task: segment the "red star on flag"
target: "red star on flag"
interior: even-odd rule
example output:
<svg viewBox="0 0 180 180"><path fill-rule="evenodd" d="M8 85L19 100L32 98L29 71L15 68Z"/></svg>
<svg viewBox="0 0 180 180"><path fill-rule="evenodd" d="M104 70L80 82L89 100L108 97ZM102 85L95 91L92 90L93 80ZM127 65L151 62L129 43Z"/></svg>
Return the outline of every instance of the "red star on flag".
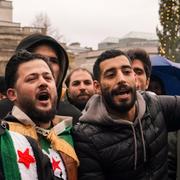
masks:
<svg viewBox="0 0 180 180"><path fill-rule="evenodd" d="M61 172L61 168L59 166L60 161L61 160L57 161L53 158L52 159L52 163L53 171L56 171L54 170L59 169Z"/></svg>
<svg viewBox="0 0 180 180"><path fill-rule="evenodd" d="M35 162L35 158L29 154L29 148L25 148L27 149L23 152L22 153L19 149L18 152L17 150L19 158L18 162L23 163L26 167L27 168L29 169L30 164Z"/></svg>

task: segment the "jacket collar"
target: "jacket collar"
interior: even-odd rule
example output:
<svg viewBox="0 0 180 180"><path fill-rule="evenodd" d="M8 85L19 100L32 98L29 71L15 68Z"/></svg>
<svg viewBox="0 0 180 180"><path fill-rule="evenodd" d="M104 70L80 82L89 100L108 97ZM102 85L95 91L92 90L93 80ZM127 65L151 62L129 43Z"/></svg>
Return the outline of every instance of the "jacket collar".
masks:
<svg viewBox="0 0 180 180"><path fill-rule="evenodd" d="M23 112L20 108L14 105L12 110L12 114L17 120L18 118L18 122L19 120L22 124L26 125L30 125L35 127L36 126L34 122Z"/></svg>

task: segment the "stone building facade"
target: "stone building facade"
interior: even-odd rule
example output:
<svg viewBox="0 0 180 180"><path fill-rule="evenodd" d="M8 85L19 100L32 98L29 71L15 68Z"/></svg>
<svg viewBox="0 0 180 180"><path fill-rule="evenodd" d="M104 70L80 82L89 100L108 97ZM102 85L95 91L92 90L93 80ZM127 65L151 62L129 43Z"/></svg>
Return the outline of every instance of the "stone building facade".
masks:
<svg viewBox="0 0 180 180"><path fill-rule="evenodd" d="M41 33L45 32L43 28L25 27L21 27L20 23L16 23L12 21L12 9L13 11L12 5L12 1L0 0L0 75L3 75L4 73L5 67L8 60L14 52L15 49L18 43L26 36L36 32Z"/></svg>
<svg viewBox="0 0 180 180"><path fill-rule="evenodd" d="M159 43L157 38L156 35L149 33L133 32L131 32L126 35L120 38L116 37L107 37L104 41L99 43L98 46L98 50L86 52L80 52L76 57L76 66L80 66L89 69L91 72L94 62L101 53L106 50L111 49L118 49L124 51L135 48L142 48L148 52L148 54L153 55L157 55L158 53L158 43Z"/></svg>
<svg viewBox="0 0 180 180"><path fill-rule="evenodd" d="M98 50L94 50L91 48L81 47L79 43L73 43L68 46L65 44L60 43L68 52L70 64L69 68L70 70L80 66L87 68L91 71L92 70L92 66L97 57L104 51L108 49L120 49L125 51L131 48L139 47L143 47L149 54L157 54L158 41L156 36L145 33L132 33L132 32L121 38L114 37L116 38L107 38L102 42L98 43ZM21 27L20 23L13 22L12 13L13 9L12 5L12 1L0 0L0 75L4 74L5 67L8 60L13 53L17 45L24 37L36 32L41 33L45 33L45 29L41 28L27 27Z"/></svg>

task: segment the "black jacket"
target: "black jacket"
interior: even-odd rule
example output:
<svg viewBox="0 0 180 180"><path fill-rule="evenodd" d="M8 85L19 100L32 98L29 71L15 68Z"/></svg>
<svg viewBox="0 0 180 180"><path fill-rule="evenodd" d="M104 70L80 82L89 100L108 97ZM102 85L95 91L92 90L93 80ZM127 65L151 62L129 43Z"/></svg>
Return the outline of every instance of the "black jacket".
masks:
<svg viewBox="0 0 180 180"><path fill-rule="evenodd" d="M74 125L78 122L79 118L82 114L80 110L75 107L75 106L71 104L67 101L60 101L58 106L57 109L57 113L56 113L57 115L66 116L71 116L73 119L73 125Z"/></svg>
<svg viewBox="0 0 180 180"><path fill-rule="evenodd" d="M169 132L168 135L168 172L169 180L180 180L180 130L179 130L175 132Z"/></svg>
<svg viewBox="0 0 180 180"><path fill-rule="evenodd" d="M75 144L75 148L80 161L79 176L79 180L136 180L168 180L167 157L167 131L174 130L180 128L180 115L179 111L180 107L180 97L175 97L165 96L159 97L148 93L144 93L143 98L138 92L138 102L137 100L138 114L134 122L130 122L126 120L118 119L113 119L107 112L103 103L101 96L95 96L91 98L86 108L86 111L80 119L80 123L76 125L73 132Z"/></svg>
<svg viewBox="0 0 180 180"><path fill-rule="evenodd" d="M13 102L12 102L7 98L5 99L0 100L0 119L2 119L10 112L11 112L13 106Z"/></svg>

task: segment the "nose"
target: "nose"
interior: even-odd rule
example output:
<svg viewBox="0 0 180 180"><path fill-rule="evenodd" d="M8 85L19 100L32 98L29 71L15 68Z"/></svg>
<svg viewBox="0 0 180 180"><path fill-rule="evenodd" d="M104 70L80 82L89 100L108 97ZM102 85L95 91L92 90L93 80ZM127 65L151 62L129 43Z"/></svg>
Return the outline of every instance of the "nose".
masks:
<svg viewBox="0 0 180 180"><path fill-rule="evenodd" d="M135 78L135 82L136 88L137 90L141 90L140 85L140 83L138 77L136 73L134 73Z"/></svg>
<svg viewBox="0 0 180 180"><path fill-rule="evenodd" d="M135 84L136 85L136 89L139 90L141 90L140 85L140 84L137 80Z"/></svg>
<svg viewBox="0 0 180 180"><path fill-rule="evenodd" d="M81 91L86 89L86 87L83 82L81 82L79 88Z"/></svg>
<svg viewBox="0 0 180 180"><path fill-rule="evenodd" d="M126 80L125 76L120 69L117 74L117 81L118 83L122 83L126 82Z"/></svg>
<svg viewBox="0 0 180 180"><path fill-rule="evenodd" d="M39 86L47 87L48 86L48 82L46 80L43 76L39 76Z"/></svg>

